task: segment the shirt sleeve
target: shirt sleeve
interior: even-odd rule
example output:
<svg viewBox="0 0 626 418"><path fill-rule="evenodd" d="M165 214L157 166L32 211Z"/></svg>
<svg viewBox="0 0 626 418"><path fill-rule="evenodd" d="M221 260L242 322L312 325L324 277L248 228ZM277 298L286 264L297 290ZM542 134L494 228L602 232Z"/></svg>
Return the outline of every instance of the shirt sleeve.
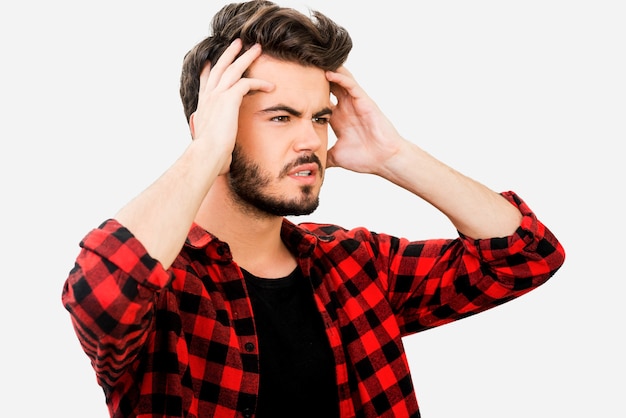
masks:
<svg viewBox="0 0 626 418"><path fill-rule="evenodd" d="M83 349L90 359L101 385L111 387L132 361L147 339L147 331L151 325L157 293L171 281L170 274L166 272L158 261L149 256L142 244L132 235L130 231L114 220L107 220L98 228L91 231L80 243L81 250L65 283L62 294L62 302L71 315L71 320Z"/></svg>
<svg viewBox="0 0 626 418"><path fill-rule="evenodd" d="M564 249L553 234L541 223L527 205L514 192L504 192L503 196L519 209L523 216L520 226L511 236L497 238L474 240L462 235L456 240L432 240L412 242L405 239L377 237L383 249L381 253L388 270L388 280L386 284L391 305L395 312L403 335L409 334L445 324L486 310L520 296L545 283L563 264L565 257Z"/></svg>

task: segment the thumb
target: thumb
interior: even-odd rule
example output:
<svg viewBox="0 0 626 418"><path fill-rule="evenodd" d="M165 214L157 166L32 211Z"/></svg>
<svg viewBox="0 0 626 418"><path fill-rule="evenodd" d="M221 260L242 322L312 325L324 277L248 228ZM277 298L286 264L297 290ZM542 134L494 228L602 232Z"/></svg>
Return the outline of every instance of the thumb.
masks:
<svg viewBox="0 0 626 418"><path fill-rule="evenodd" d="M334 159L335 147L336 146L332 146L327 152L326 164L326 168L338 167L339 166L336 162L335 157Z"/></svg>

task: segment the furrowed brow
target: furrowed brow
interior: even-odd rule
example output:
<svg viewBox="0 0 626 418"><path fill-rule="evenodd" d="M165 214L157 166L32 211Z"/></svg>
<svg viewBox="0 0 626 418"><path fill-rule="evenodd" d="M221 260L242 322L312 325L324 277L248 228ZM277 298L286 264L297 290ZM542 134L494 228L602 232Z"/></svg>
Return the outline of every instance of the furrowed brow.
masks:
<svg viewBox="0 0 626 418"><path fill-rule="evenodd" d="M326 107L313 115L314 118L318 118L323 116L332 115L332 111L330 108Z"/></svg>
<svg viewBox="0 0 626 418"><path fill-rule="evenodd" d="M266 113L285 112L291 115L296 117L300 117L302 116L302 112L300 112L291 107L284 105L277 105L261 110L262 113Z"/></svg>
<svg viewBox="0 0 626 418"><path fill-rule="evenodd" d="M302 112L298 111L290 106L284 105L278 105L272 106L261 110L262 113L267 113L284 112L288 113L293 116L298 117L302 117ZM332 115L332 110L328 107L326 107L312 115L315 119L323 116Z"/></svg>

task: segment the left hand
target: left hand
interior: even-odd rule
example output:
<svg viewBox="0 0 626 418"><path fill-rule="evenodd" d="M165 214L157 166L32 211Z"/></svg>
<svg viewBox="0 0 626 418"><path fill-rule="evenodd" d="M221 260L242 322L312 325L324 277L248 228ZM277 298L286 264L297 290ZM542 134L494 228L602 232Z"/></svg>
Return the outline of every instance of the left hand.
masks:
<svg viewBox="0 0 626 418"><path fill-rule="evenodd" d="M342 67L335 72L327 71L326 76L331 83L331 91L337 100L330 121L331 126L337 138L337 142L328 152L327 167L340 167L360 173L382 174L381 170L390 159L399 153L406 144L405 140L399 135L395 128L374 102L358 84L350 72L346 68Z"/></svg>
<svg viewBox="0 0 626 418"><path fill-rule="evenodd" d="M356 82L351 74L343 67L334 72L327 72L326 77L331 83L331 92L338 98L329 122L337 137L337 142L328 152L327 167L340 167L357 172L375 174L409 191L432 205L449 218L457 230L468 237L479 239L509 236L519 227L522 217L520 210L500 195L478 182L458 172L435 158L413 143L403 138L374 102Z"/></svg>

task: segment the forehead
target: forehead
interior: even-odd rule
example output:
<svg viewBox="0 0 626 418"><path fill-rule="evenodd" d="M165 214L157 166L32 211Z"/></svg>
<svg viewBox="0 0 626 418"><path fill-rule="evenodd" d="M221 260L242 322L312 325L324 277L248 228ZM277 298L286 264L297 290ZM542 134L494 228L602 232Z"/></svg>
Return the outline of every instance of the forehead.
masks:
<svg viewBox="0 0 626 418"><path fill-rule="evenodd" d="M262 79L273 83L275 87L270 93L257 92L251 96L268 100L279 98L283 100L301 101L305 100L311 106L327 106L330 101L330 85L325 75L325 71L319 68L311 66L305 66L292 62L281 60L262 54L249 68L247 72L247 77Z"/></svg>

